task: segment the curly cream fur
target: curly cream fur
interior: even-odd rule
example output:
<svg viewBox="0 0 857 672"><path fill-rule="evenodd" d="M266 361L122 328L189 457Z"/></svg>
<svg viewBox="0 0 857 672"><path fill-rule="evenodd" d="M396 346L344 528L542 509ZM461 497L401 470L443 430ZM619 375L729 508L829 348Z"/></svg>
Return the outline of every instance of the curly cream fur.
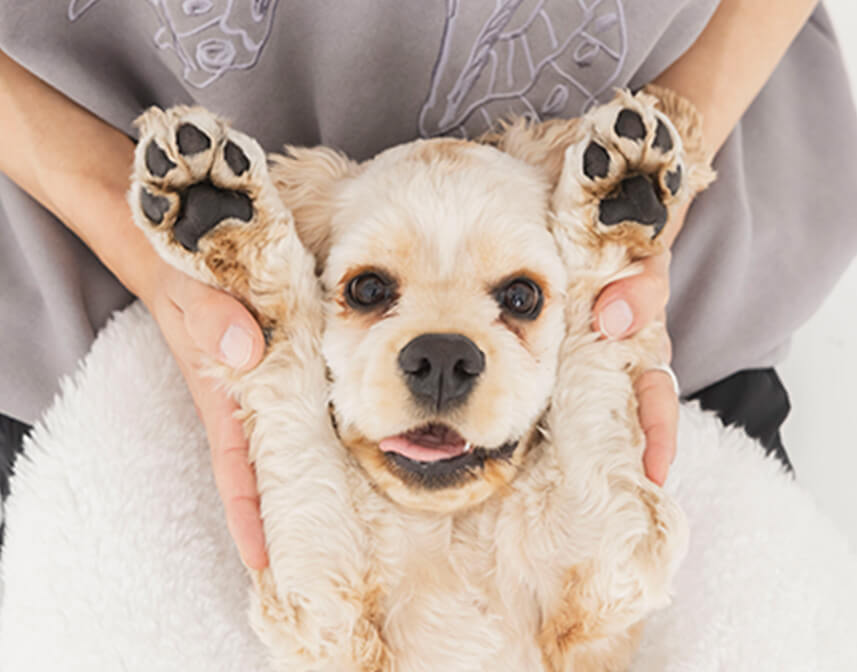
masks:
<svg viewBox="0 0 857 672"><path fill-rule="evenodd" d="M599 198L632 167L660 178L681 160L692 177L666 204L676 208L711 178L695 139L691 108L661 91L677 147L662 156L614 138L615 163L605 183L588 184L579 172L584 141L611 126L604 121L622 105L639 110L654 133L655 98L624 93L579 121L513 124L483 145L451 140L419 141L390 150L360 167L329 149L291 149L289 157L273 157L270 176L258 145L199 108L148 111L143 119L131 201L136 218L163 256L183 270L236 294L270 331L268 354L254 370L239 375L216 363L210 369L240 402L260 494L271 567L255 574L251 619L281 670L425 672L439 670L622 670L629 664L642 618L668 601L670 580L687 541L682 512L642 473L642 440L633 388L635 376L657 362L657 325L619 343L602 339L591 328L591 305L607 283L637 271L634 261L658 248L633 222L606 231L593 216ZM439 330L465 333L480 345L492 362L466 406L448 418L462 434L487 447L520 440L509 463L488 463L482 475L440 494L415 488L388 472L376 446L379 438L406 430L422 419L394 367L395 353L416 334ZM196 254L175 243L170 231L182 185L204 179L251 194L255 210L251 223L224 222L201 240ZM354 315L340 299L344 281L365 264L382 267L399 279L403 296L390 316ZM526 271L540 278L546 296L544 312L531 324L502 321L487 287L507 275ZM189 119L215 139L211 153L185 161L171 143L177 123ZM144 147L154 138L174 157L180 178L154 179L145 172ZM217 151L225 137L241 146L253 167L241 177L227 172ZM153 226L137 206L143 186L171 202L163 225Z"/></svg>

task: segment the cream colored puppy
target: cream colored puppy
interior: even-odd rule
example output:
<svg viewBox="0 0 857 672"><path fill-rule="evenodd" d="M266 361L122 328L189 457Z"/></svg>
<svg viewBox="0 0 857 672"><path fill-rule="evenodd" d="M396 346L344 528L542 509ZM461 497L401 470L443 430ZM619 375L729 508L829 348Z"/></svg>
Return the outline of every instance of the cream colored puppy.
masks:
<svg viewBox="0 0 857 672"><path fill-rule="evenodd" d="M242 299L267 333L267 353L256 369L240 375L213 363L211 368L240 402L258 482L271 567L255 574L251 619L280 670L427 672L621 670L629 664L643 617L668 601L670 579L686 543L682 512L642 473L643 446L633 386L636 375L657 364L657 324L622 342L605 341L591 329L591 305L606 284L638 270L633 261L659 250L658 235L672 210L709 182L695 115L688 105L664 90L624 94L578 120L531 124L521 121L478 143L447 139L411 142L360 165L329 149L288 149L287 155L267 158L256 143L201 108L151 109L142 117L131 203L138 223L164 257L179 268Z"/></svg>

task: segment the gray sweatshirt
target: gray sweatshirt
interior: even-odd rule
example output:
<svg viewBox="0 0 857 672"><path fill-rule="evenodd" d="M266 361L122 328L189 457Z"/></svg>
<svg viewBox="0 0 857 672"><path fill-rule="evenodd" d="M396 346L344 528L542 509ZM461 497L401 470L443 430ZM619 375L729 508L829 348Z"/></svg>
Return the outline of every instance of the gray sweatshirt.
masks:
<svg viewBox="0 0 857 672"><path fill-rule="evenodd" d="M47 82L130 136L131 122L146 106L196 102L222 114L274 152L285 143L334 146L361 160L399 142L444 134L474 138L500 117L523 113L539 119L574 116L611 97L615 87L639 87L657 76L691 45L712 15L718 0L264 0L4 0L0 6L0 48ZM819 7L798 36L779 67L716 158L719 181L694 204L674 249L669 325L674 342L676 371L687 394L743 368L773 366L782 356L792 331L812 314L857 250L857 231L849 205L857 180L857 123L842 62L826 13ZM31 422L55 394L59 375L71 372L110 313L132 299L77 238L15 186L0 176L0 412Z"/></svg>

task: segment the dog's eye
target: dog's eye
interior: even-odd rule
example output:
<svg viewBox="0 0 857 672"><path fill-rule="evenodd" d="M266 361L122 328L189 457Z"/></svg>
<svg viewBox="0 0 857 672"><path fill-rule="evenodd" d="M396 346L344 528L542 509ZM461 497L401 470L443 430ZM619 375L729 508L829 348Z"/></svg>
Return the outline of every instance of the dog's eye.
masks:
<svg viewBox="0 0 857 672"><path fill-rule="evenodd" d="M393 294L393 283L387 278L375 272L366 272L355 277L346 285L345 298L350 306L357 309L367 309L375 307L390 300Z"/></svg>
<svg viewBox="0 0 857 672"><path fill-rule="evenodd" d="M543 295L539 285L527 278L516 278L501 288L496 295L497 300L503 308L516 317L526 319L535 319L539 314L543 305Z"/></svg>

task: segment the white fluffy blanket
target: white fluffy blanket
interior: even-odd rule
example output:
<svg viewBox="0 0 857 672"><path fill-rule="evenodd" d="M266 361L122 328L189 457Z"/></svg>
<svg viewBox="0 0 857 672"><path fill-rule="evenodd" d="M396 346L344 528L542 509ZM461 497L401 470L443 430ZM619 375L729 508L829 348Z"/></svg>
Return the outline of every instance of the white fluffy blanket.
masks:
<svg viewBox="0 0 857 672"><path fill-rule="evenodd" d="M119 314L103 332L80 369L39 424L19 465L7 511L7 544L1 559L5 590L0 617L0 668L4 672L80 671L266 672L265 652L245 621L248 582L227 533L209 466L204 435L178 371L150 316L138 304ZM634 672L713 671L857 671L857 558L845 539L817 509L810 497L740 432L724 429L716 419L693 408L683 409L679 452L667 486L684 506L691 525L691 547L677 579L673 605L649 620Z"/></svg>

